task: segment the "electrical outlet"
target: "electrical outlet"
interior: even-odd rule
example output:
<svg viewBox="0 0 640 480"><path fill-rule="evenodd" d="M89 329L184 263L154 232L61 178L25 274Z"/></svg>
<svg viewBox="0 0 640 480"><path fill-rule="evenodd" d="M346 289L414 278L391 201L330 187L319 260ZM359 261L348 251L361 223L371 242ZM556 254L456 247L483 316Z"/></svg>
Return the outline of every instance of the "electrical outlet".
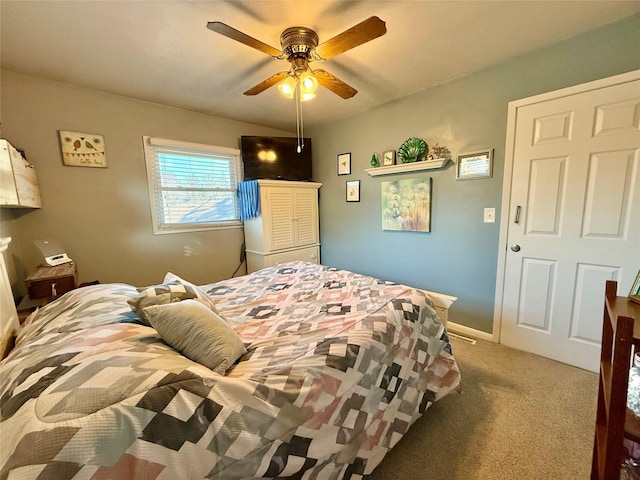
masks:
<svg viewBox="0 0 640 480"><path fill-rule="evenodd" d="M495 223L495 208L484 208L484 223Z"/></svg>

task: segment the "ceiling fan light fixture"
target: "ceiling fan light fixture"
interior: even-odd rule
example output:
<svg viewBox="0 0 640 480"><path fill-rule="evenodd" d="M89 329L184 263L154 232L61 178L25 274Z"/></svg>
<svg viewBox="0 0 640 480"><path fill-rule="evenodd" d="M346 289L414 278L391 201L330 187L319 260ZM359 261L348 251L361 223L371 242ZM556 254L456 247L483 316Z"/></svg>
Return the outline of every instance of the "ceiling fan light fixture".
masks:
<svg viewBox="0 0 640 480"><path fill-rule="evenodd" d="M301 73L299 78L300 82L300 87L303 94L313 94L317 90L318 86L318 82L313 73L308 70L302 73Z"/></svg>
<svg viewBox="0 0 640 480"><path fill-rule="evenodd" d="M302 92L301 95L301 101L303 102L314 99L317 96L316 93L311 92L307 93Z"/></svg>
<svg viewBox="0 0 640 480"><path fill-rule="evenodd" d="M245 92L244 95L256 95L277 84L287 76L297 76L309 71L310 80L305 82L304 93L314 93L318 83L344 99L352 98L357 92L355 89L326 71L318 69L314 71L309 68L309 63L316 61L323 62L329 59L386 34L386 23L376 16L372 16L320 44L318 34L313 29L301 26L288 28L281 33L280 40L281 50L277 49L230 26L218 21L208 22L207 26L210 30L251 47L275 59L288 61L291 65L291 69L287 72L280 72L268 78ZM295 88L289 81L280 88L287 97L292 98L295 93ZM300 87L298 92L304 88Z"/></svg>
<svg viewBox="0 0 640 480"><path fill-rule="evenodd" d="M316 32L306 27L289 27L280 36L281 51L221 22L208 22L207 27L213 31L260 51L276 59L289 61L292 69L278 73L243 93L247 95L255 95L277 84L279 90L286 97L295 100L296 114L297 150L299 154L304 149L304 136L302 112L302 103L315 97L319 78L323 86L344 99L353 97L357 92L354 88L324 70L319 69L314 72L308 67L311 61L324 61L385 34L386 30L385 23L376 16L372 16L319 45L319 38Z"/></svg>
<svg viewBox="0 0 640 480"><path fill-rule="evenodd" d="M296 81L293 77L289 76L278 84L278 88L282 94L286 97L291 99L293 98L296 86Z"/></svg>

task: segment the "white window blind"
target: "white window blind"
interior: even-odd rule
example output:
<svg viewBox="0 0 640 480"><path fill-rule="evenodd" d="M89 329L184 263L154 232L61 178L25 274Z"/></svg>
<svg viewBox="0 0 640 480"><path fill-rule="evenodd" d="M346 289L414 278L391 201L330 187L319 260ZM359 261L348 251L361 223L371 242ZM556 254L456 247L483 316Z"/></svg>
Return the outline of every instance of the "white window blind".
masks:
<svg viewBox="0 0 640 480"><path fill-rule="evenodd" d="M217 228L240 225L236 191L240 169L240 151L235 149L156 138L143 137L153 223L155 233L181 232Z"/></svg>

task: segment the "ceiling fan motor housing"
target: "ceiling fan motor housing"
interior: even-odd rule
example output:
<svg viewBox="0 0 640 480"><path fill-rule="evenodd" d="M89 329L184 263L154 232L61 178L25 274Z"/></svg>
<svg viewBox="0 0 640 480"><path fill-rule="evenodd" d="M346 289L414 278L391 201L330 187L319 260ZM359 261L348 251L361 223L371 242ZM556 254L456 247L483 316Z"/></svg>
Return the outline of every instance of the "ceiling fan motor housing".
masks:
<svg viewBox="0 0 640 480"><path fill-rule="evenodd" d="M280 41L282 48L283 56L292 63L297 58L302 58L308 61L311 57L311 53L318 45L319 38L316 32L306 27L289 27L281 34Z"/></svg>

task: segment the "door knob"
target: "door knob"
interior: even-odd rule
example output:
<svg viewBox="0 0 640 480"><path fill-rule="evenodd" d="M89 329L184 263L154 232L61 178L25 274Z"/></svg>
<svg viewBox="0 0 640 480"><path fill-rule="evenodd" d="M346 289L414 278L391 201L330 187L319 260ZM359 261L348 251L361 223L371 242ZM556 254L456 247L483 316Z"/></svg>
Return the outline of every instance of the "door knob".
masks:
<svg viewBox="0 0 640 480"><path fill-rule="evenodd" d="M510 247L513 252L519 252L521 249L521 247L517 244L515 244Z"/></svg>

